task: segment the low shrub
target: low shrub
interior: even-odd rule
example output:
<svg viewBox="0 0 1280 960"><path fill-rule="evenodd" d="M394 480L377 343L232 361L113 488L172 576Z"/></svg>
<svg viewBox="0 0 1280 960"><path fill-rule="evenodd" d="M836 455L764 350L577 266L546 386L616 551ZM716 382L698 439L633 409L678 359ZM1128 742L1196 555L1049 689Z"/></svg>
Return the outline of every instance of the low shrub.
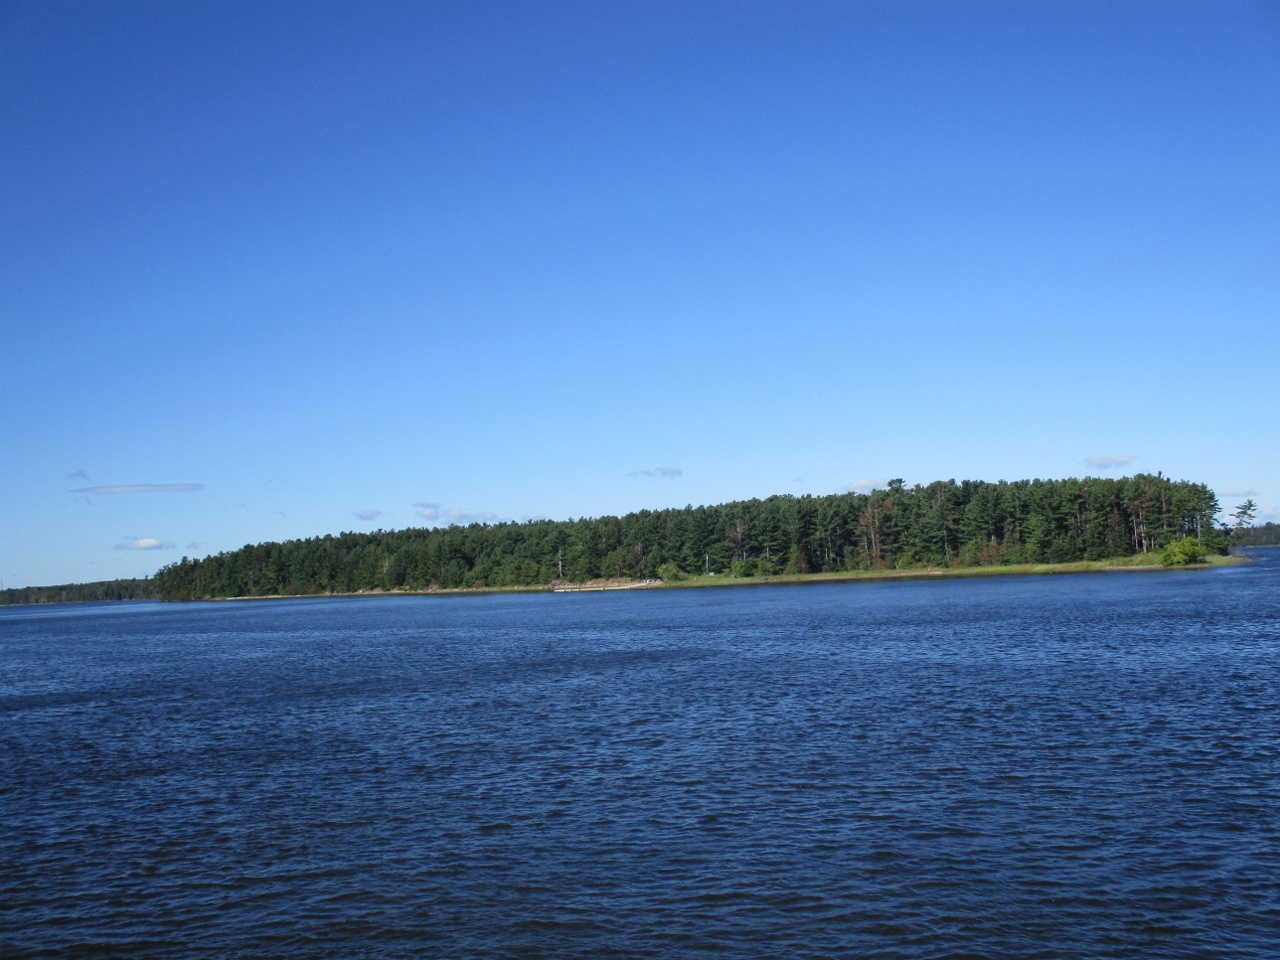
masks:
<svg viewBox="0 0 1280 960"><path fill-rule="evenodd" d="M664 581L669 581L673 582L685 579L685 574L672 562L668 562L660 565L657 572L660 579Z"/></svg>
<svg viewBox="0 0 1280 960"><path fill-rule="evenodd" d="M1168 544L1164 549L1161 556L1162 565L1169 566L1185 565L1205 562L1208 556L1208 552L1204 545L1197 539L1185 537L1181 537Z"/></svg>

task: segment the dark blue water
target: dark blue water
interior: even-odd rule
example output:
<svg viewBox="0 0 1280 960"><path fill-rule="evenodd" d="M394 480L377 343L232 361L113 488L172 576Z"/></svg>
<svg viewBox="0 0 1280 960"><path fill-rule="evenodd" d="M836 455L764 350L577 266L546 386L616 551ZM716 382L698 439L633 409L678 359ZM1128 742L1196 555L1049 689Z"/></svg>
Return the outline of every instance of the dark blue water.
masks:
<svg viewBox="0 0 1280 960"><path fill-rule="evenodd" d="M373 598L178 605L142 604L6 609L0 612L0 947L2 956L261 957L1277 957L1280 941L1280 553L1256 550L1253 565L1225 570L985 580L505 597Z"/></svg>

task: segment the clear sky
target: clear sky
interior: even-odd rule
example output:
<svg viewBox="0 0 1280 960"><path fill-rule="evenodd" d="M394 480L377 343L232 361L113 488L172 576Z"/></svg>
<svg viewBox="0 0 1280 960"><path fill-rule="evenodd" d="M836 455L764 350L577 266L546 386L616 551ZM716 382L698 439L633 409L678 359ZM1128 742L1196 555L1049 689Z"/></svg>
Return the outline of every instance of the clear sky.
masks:
<svg viewBox="0 0 1280 960"><path fill-rule="evenodd" d="M659 3L66 3L9 1L0 6L0 571L5 587L146 574L173 560L265 540L483 518L561 518L788 493L827 493L888 480L1006 479L1156 472L1210 483L1229 509L1247 495L1280 520L1280 440L1274 358L1280 337L1280 7L1265 3Z"/></svg>

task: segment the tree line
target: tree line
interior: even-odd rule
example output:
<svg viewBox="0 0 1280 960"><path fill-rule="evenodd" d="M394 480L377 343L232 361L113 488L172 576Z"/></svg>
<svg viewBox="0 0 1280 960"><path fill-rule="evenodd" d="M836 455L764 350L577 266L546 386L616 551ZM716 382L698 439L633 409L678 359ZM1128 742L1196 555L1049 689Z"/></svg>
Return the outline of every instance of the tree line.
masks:
<svg viewBox="0 0 1280 960"><path fill-rule="evenodd" d="M1249 527L1244 527L1234 533L1232 540L1232 546L1275 546L1280 545L1280 524L1269 521L1260 525Z"/></svg>
<svg viewBox="0 0 1280 960"><path fill-rule="evenodd" d="M0 591L0 605L34 604L149 599L156 599L153 581L148 578L122 579L76 584L12 588Z"/></svg>
<svg viewBox="0 0 1280 960"><path fill-rule="evenodd" d="M157 597L174 600L226 597L546 585L556 581L583 582L599 578L671 578L708 573L748 576L882 569L1099 560L1157 551L1180 538L1194 538L1210 552L1226 551L1230 533L1213 525L1220 504L1206 485L1140 473L1132 477L998 482L948 480L908 487L899 479L871 492L816 496L782 496L681 509L645 510L621 516L351 533L252 545L200 559L185 558L160 570L152 580Z"/></svg>

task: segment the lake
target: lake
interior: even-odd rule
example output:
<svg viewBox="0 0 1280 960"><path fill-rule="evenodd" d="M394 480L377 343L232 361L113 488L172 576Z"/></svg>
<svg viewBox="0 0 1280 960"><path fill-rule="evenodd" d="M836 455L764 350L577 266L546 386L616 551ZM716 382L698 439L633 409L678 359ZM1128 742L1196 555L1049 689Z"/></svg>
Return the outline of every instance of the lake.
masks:
<svg viewBox="0 0 1280 960"><path fill-rule="evenodd" d="M0 609L0 955L102 957L1219 957L1269 959L1280 953L1280 551L1257 549L1252 564L1216 570L551 595L343 598L190 604L130 603Z"/></svg>

